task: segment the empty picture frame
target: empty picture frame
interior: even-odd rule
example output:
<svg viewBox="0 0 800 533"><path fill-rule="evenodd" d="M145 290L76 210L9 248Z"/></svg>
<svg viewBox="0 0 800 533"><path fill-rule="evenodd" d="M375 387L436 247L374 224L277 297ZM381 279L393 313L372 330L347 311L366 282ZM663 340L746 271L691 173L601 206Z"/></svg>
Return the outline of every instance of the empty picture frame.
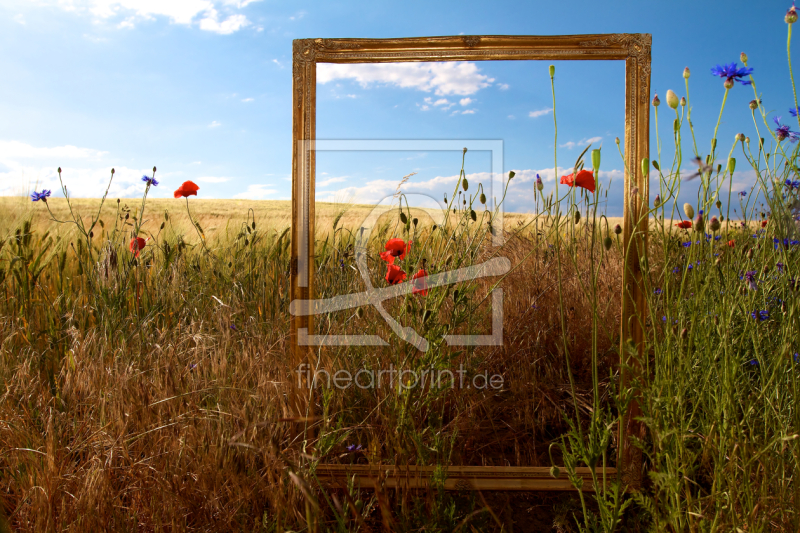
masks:
<svg viewBox="0 0 800 533"><path fill-rule="evenodd" d="M643 324L645 309L642 262L646 255L648 223L649 180L641 163L649 155L649 109L652 38L650 34L596 34L556 36L463 36L379 39L298 39L293 42L293 136L290 300L295 311L314 298L314 241L315 193L316 69L317 63L364 63L529 60L625 61L624 214L623 245L624 249L620 347L620 388L630 387L631 373L637 369L635 360L628 361L631 341L642 354ZM451 467L453 474L449 489L508 490L566 490L570 488L565 479L554 481L543 467ZM368 488L380 478L389 486L424 487L427 467L406 467L326 464L317 466L317 476L330 487L344 486L346 478L355 476L357 484ZM635 397L620 425L617 465L621 481L633 489L640 487L643 477L641 452L632 442L644 436L644 426L638 419L641 411ZM313 315L307 312L291 314L290 339L295 363L303 362L311 347L298 344L298 332L313 333ZM581 468L585 489L592 490L589 468ZM614 476L617 472L611 469L605 474Z"/></svg>

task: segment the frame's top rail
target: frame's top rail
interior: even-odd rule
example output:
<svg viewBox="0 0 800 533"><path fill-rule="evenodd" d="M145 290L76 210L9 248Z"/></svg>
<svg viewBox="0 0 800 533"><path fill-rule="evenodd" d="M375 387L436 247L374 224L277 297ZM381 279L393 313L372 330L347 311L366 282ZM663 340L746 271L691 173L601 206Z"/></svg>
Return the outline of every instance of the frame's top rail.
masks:
<svg viewBox="0 0 800 533"><path fill-rule="evenodd" d="M294 41L295 60L334 63L342 63L416 61L496 60L624 60L630 57L639 58L649 54L652 40L650 34L596 34L590 35L546 36L478 36L472 35L386 39L298 39Z"/></svg>

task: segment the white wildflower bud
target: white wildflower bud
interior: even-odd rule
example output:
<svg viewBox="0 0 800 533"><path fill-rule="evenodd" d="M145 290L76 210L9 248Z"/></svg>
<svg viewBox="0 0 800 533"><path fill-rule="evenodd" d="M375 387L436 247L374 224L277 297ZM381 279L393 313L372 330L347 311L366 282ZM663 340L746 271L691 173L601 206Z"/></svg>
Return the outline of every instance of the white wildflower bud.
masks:
<svg viewBox="0 0 800 533"><path fill-rule="evenodd" d="M677 108L679 104L679 99L675 93L671 90L667 91L666 99L668 106L673 109L677 109Z"/></svg>
<svg viewBox="0 0 800 533"><path fill-rule="evenodd" d="M694 210L692 205L688 203L685 203L683 207L684 212L686 215L688 219L690 219L694 218Z"/></svg>

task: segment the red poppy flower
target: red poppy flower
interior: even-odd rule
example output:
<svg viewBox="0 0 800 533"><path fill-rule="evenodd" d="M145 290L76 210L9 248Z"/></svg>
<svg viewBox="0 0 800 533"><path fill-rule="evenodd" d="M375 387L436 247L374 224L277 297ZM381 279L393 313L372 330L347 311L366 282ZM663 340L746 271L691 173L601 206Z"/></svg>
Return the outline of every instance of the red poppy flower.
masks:
<svg viewBox="0 0 800 533"><path fill-rule="evenodd" d="M678 227L683 229L687 229L692 227L692 222L687 220L688 221L682 221L675 224Z"/></svg>
<svg viewBox="0 0 800 533"><path fill-rule="evenodd" d="M421 269L412 276L413 287L412 294L419 294L423 296L428 296L428 288L427 284L426 279L428 275L425 269Z"/></svg>
<svg viewBox="0 0 800 533"><path fill-rule="evenodd" d="M129 248L132 253L134 253L135 257L139 256L141 250L143 250L146 244L146 239L139 237L134 237L130 242Z"/></svg>
<svg viewBox="0 0 800 533"><path fill-rule="evenodd" d="M735 247L735 241L731 240L730 239L727 243L728 246L731 247Z"/></svg>
<svg viewBox="0 0 800 533"><path fill-rule="evenodd" d="M593 193L595 192L595 182L593 172L588 170L580 170L577 175L577 179L573 178L573 174L565 175L560 178L560 183L572 186L577 186L582 187Z"/></svg>
<svg viewBox="0 0 800 533"><path fill-rule="evenodd" d="M402 282L406 279L406 273L398 266L390 263L387 267L387 273L385 278L389 284L393 285Z"/></svg>
<svg viewBox="0 0 800 533"><path fill-rule="evenodd" d="M762 228L763 227L767 227L766 226L768 222L767 220L763 220L761 223Z"/></svg>
<svg viewBox="0 0 800 533"><path fill-rule="evenodd" d="M385 245L385 252L380 253L380 257L388 263L393 265L395 257L401 260L405 259L406 253L410 250L411 241L407 244L400 238L392 238Z"/></svg>
<svg viewBox="0 0 800 533"><path fill-rule="evenodd" d="M174 193L174 197L177 198L183 197L187 197L191 195L197 196L197 192L199 189L198 185L191 181L185 181Z"/></svg>

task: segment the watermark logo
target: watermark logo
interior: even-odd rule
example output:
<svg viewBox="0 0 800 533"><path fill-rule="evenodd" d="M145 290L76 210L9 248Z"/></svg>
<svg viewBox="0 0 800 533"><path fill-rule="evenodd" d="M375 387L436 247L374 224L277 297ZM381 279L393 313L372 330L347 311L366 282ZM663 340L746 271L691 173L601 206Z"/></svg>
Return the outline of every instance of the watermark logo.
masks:
<svg viewBox="0 0 800 533"><path fill-rule="evenodd" d="M374 207L364 221L357 235L355 254L356 264L366 289L362 292L314 300L295 300L290 303L289 311L294 316L318 315L370 305L375 308L396 336L423 352L428 350L429 342L412 328L403 326L382 307L384 301L413 292L414 280L378 289L372 285L366 261L369 237L380 216L388 210L393 197L389 196ZM497 247L503 244L502 204L497 205L492 194L504 189L502 141L449 140L445 141L298 141L299 161L308 161L308 154L315 150L414 150L419 151L442 150L490 150L492 155L492 180L489 193L496 213L492 233L492 244ZM480 264L430 275L425 278L427 289L506 274L512 266L507 258L495 257ZM444 340L451 346L502 346L503 302L503 290L495 287L491 292L492 312L492 333L488 335L445 335ZM305 327L298 331L298 344L304 346L389 346L379 335L311 335ZM301 237L298 267L300 286L307 286L307 243L312 238L306 213L300 213ZM441 209L424 209L438 225L443 221L446 205ZM406 193L407 197L419 196L439 202L428 195L417 193Z"/></svg>
<svg viewBox="0 0 800 533"><path fill-rule="evenodd" d="M461 364L457 370L427 368L419 370L397 369L392 365L387 369L360 369L354 374L348 370L342 369L332 373L322 369L313 371L311 365L303 363L296 370L298 377L298 387L302 388L305 384L309 388L324 387L345 390L353 386L363 389L376 389L384 387L391 389L409 390L415 388L471 388L479 390L501 390L505 381L501 374L478 373L473 376L466 376L466 371Z"/></svg>

